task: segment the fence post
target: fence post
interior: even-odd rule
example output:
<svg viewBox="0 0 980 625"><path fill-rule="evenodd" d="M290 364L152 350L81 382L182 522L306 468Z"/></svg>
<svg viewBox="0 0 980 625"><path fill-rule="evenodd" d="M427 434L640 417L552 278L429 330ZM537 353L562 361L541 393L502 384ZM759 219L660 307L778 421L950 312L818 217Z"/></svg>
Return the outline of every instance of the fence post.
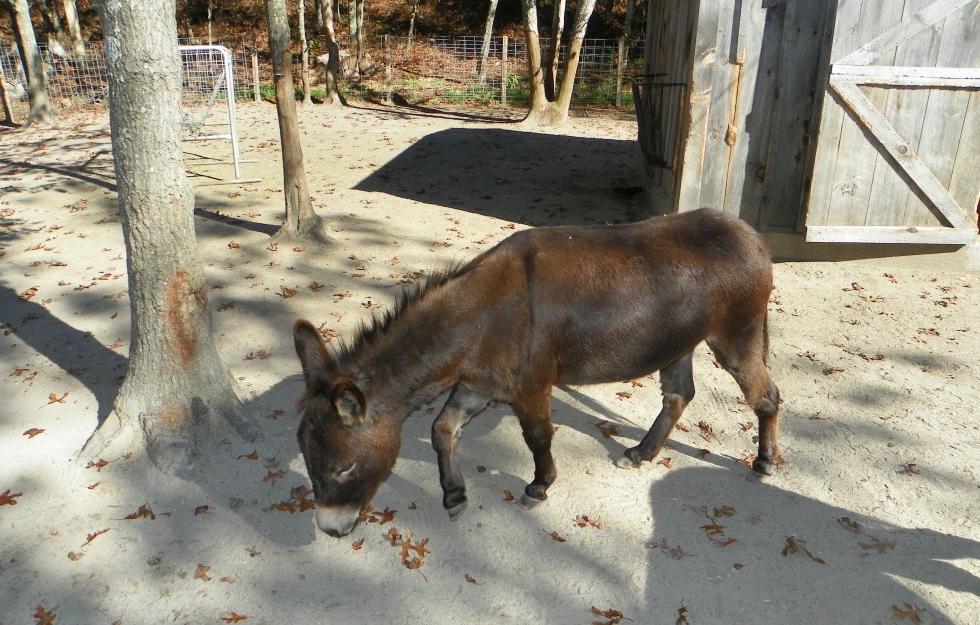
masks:
<svg viewBox="0 0 980 625"><path fill-rule="evenodd" d="M507 86L508 45L508 36L504 35L502 39L501 68L501 103L506 105L507 101Z"/></svg>
<svg viewBox="0 0 980 625"><path fill-rule="evenodd" d="M393 76L392 57L391 36L388 34L384 34L384 53L385 75L386 105L393 105Z"/></svg>
<svg viewBox="0 0 980 625"><path fill-rule="evenodd" d="M617 75L616 82L616 95L615 104L617 108L622 106L622 92L625 57L625 43L624 38L620 37L617 41L617 52L616 71Z"/></svg>
<svg viewBox="0 0 980 625"><path fill-rule="evenodd" d="M259 69L256 40L253 37L253 45L251 51L251 62L254 102L261 102L261 94L259 78Z"/></svg>

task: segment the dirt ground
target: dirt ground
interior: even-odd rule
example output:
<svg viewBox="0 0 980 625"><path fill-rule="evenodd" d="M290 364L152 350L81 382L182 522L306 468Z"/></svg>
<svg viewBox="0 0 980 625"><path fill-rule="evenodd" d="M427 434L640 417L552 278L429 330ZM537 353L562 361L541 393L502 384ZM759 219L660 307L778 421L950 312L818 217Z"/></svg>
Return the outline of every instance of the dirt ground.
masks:
<svg viewBox="0 0 980 625"><path fill-rule="evenodd" d="M460 452L469 490L470 508L455 524L444 514L429 429L436 405L406 420L399 465L372 502L382 513L341 540L317 531L310 511L289 512L290 489L308 483L295 440L300 377L289 328L300 315L343 336L394 299L402 283L454 259L467 259L527 225L637 220L635 123L603 117L578 118L559 132L530 132L514 125L437 112L302 109L308 175L318 211L330 219L338 243L330 249L269 249L268 236L282 216L275 107L263 104L239 107L247 175L262 177L256 184L199 187L196 225L220 350L267 437L258 445L222 440L198 472L160 476L138 457L74 458L86 438L107 414L126 365L129 325L123 243L117 215L105 114L78 114L52 129L0 133L0 398L0 495L0 581L0 625L34 624L50 611L58 625L125 623L247 623L619 623L689 625L749 623L975 623L980 610L980 413L979 276L937 269L930 258L777 264L771 311L771 368L782 393L782 445L787 462L775 477L759 480L743 462L754 449L755 418L703 346L695 354L697 394L659 463L623 471L613 461L640 438L661 405L656 376L619 384L556 390L553 404L559 476L547 505L525 512L512 502L532 473L532 462L509 406L493 407L467 427ZM423 567L411 571L386 537L391 527L427 544ZM190 155L223 156L222 145L186 144L195 185L207 174L231 174Z"/></svg>

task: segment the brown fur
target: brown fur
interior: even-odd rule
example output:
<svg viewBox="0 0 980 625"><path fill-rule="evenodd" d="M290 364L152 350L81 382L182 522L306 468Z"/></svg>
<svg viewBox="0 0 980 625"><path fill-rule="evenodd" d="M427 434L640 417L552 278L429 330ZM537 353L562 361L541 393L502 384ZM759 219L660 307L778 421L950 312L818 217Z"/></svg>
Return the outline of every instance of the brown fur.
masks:
<svg viewBox="0 0 980 625"><path fill-rule="evenodd" d="M689 354L705 339L722 365L734 376L760 419L759 455L755 468L765 473L777 459L778 392L765 366L767 300L773 284L769 254L759 236L741 220L713 211L703 210L616 226L540 228L519 232L465 265L440 274L405 295L392 312L373 320L331 359L311 325L298 321L294 335L308 386L300 442L311 473L355 461L370 468L369 475L356 475L357 497L340 503L364 505L390 470L398 453L400 421L413 409L452 387L453 393L433 427L433 444L437 451L446 507L456 514L465 506L465 485L452 457L462 426L494 399L513 405L535 460L535 477L525 492L525 504L543 500L556 474L551 454L550 394L553 384L594 384L632 379L660 370L664 407L641 444L624 452L630 464L653 459L694 392ZM333 386L354 384L357 394L338 404ZM341 501L317 493L317 498L331 504Z"/></svg>

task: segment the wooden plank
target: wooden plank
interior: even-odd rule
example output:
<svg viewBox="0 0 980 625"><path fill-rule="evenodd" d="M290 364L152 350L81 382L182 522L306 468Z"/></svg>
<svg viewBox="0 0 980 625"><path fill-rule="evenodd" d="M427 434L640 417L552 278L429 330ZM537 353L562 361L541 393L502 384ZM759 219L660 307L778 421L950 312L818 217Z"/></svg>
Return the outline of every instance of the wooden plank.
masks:
<svg viewBox="0 0 980 625"><path fill-rule="evenodd" d="M949 194L942 184L916 155L890 124L875 108L872 103L856 85L846 82L838 83L832 77L830 85L855 114L856 121L864 127L879 145L891 156L894 161L905 173L909 181L930 201L939 218L954 228L970 227L963 210Z"/></svg>
<svg viewBox="0 0 980 625"><path fill-rule="evenodd" d="M733 117L739 67L730 63L729 53L734 15L733 2L722 0L719 3L711 82L711 93L705 139L704 161L699 201L699 205L719 209L723 208L725 192L727 184L732 147L726 140L728 127Z"/></svg>
<svg viewBox="0 0 980 625"><path fill-rule="evenodd" d="M678 191L678 212L700 209L700 193L704 161L705 142L712 91L712 81L716 49L718 21L718 0L707 0L701 4L695 35L693 66L688 92L689 113L690 117L686 136L681 140L684 145L683 162Z"/></svg>
<svg viewBox="0 0 980 625"><path fill-rule="evenodd" d="M864 225L869 208L877 149L868 141L859 125L846 122L843 126L833 181L833 189L827 224ZM865 0L859 31L862 41L867 41L901 21L904 3L893 0ZM881 90L870 93L872 106L878 110L883 110L886 104L887 93ZM882 64L891 65L896 54L893 49L877 60Z"/></svg>
<svg viewBox="0 0 980 625"><path fill-rule="evenodd" d="M948 187L964 126L971 93L964 91L930 90L918 153L919 159L931 171L944 187ZM980 8L975 4L958 11L947 18L943 24L937 65L951 67L968 67L980 65ZM917 197L910 197L906 205L906 214L901 224L929 225L931 217L922 207Z"/></svg>
<svg viewBox="0 0 980 625"><path fill-rule="evenodd" d="M980 88L980 68L896 66L892 67L882 66L849 66L833 65L832 74L837 80L854 82L861 85L942 87L949 88ZM926 50L934 50L937 55L939 36L932 37L937 45L931 46ZM903 63L903 56L897 56L896 63ZM934 34L933 30L922 34Z"/></svg>
<svg viewBox="0 0 980 625"><path fill-rule="evenodd" d="M845 115L842 108L830 95L825 82L815 87L825 90L822 109L820 113L821 119L817 136L818 145L814 159L813 174L807 206L806 224L830 224L830 210L837 159ZM849 2L841 2L837 10L831 55L835 49L852 49L860 44L858 28L863 7L863 0L853 0Z"/></svg>
<svg viewBox="0 0 980 625"><path fill-rule="evenodd" d="M891 26L883 32L857 49L841 57L836 57L835 63L858 65L865 65L870 63L885 52L894 48L915 36L923 30L944 19L950 14L967 5L975 3L979 0L938 0L917 13ZM891 4L898 5L897 1Z"/></svg>
<svg viewBox="0 0 980 625"><path fill-rule="evenodd" d="M949 186L949 192L960 206L966 207L968 214L973 206L971 221L975 224L978 217L977 213L980 209L980 155L980 92L973 92L968 106L959 145Z"/></svg>
<svg viewBox="0 0 980 625"><path fill-rule="evenodd" d="M961 245L971 243L978 238L976 229L960 229L937 227L893 226L807 226L805 240L809 242L864 243L939 244Z"/></svg>
<svg viewBox="0 0 980 625"><path fill-rule="evenodd" d="M781 47L780 70L772 112L771 122L775 131L770 136L766 198L761 221L764 228L796 229L803 200L803 189L808 165L807 145L814 130L810 125L814 115L815 85L819 71L817 64L828 17L825 2L794 2L787 5Z"/></svg>
<svg viewBox="0 0 980 625"><path fill-rule="evenodd" d="M869 202L864 221L865 225L903 225L907 202L912 192L910 187L882 153L876 152ZM885 106L882 110L884 117L891 122L899 135L907 141L913 152L917 152L929 93L926 89L888 89ZM935 65L938 58L941 29L928 28L896 48L895 62L898 66L921 65ZM908 73L909 67L859 66L835 65L832 70L835 78L854 79L860 74L867 76L900 76ZM904 16L909 18L934 0L906 0ZM858 81L862 84L873 81L862 78Z"/></svg>

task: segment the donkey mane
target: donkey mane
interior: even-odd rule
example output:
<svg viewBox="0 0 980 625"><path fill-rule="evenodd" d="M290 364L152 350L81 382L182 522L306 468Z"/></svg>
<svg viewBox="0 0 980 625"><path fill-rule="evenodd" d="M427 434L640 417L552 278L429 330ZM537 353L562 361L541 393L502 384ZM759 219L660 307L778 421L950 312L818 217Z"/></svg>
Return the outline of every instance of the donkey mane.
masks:
<svg viewBox="0 0 980 625"><path fill-rule="evenodd" d="M399 317L415 303L422 300L430 292L465 273L469 264L461 261L455 261L440 269L435 270L403 288L400 296L394 305L380 314L372 313L370 321L360 323L349 342L341 338L337 350L337 355L340 362L348 361L366 347L385 334Z"/></svg>

